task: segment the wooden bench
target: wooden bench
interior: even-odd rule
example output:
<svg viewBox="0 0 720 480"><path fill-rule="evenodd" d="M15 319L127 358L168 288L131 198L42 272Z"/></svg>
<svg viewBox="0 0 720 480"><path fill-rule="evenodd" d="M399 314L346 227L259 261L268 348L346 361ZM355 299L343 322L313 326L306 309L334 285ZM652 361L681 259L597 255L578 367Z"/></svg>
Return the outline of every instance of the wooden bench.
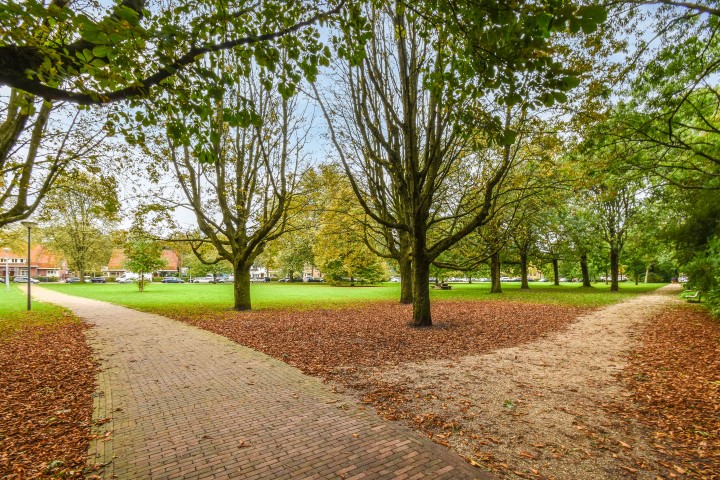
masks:
<svg viewBox="0 0 720 480"><path fill-rule="evenodd" d="M435 289L446 290L451 290L452 288L453 287L446 283L436 283L433 288Z"/></svg>
<svg viewBox="0 0 720 480"><path fill-rule="evenodd" d="M702 291L698 290L693 293L687 292L687 294L683 294L683 298L685 298L688 302L693 303L700 303L701 301L701 292Z"/></svg>

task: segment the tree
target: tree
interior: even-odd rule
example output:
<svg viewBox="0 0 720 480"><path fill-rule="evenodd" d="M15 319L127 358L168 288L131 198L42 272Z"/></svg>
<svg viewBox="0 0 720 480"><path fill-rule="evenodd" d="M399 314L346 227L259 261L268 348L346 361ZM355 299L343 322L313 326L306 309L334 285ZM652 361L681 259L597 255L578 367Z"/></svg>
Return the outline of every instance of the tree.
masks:
<svg viewBox="0 0 720 480"><path fill-rule="evenodd" d="M194 213L202 237L190 243L199 259L204 263L230 262L234 272L234 308L239 311L251 309L250 286L250 268L269 242L281 236L285 231L288 206L291 200L304 154L302 150L306 138L305 119L296 113L297 99L278 94L266 81L266 76L258 66L243 66L240 59L227 54L217 60L216 68L218 75L234 70L238 76L249 75L243 81L216 98L215 85L206 86L210 91L197 110L189 105L186 111L178 111L171 99L163 104L167 114L167 148L156 156L161 168L169 155L172 169L183 199L170 198L170 206L184 205ZM205 258L198 248L200 243L210 242L216 250L217 257ZM249 116L243 115L249 107Z"/></svg>
<svg viewBox="0 0 720 480"><path fill-rule="evenodd" d="M72 108L58 103L66 101L82 104L103 104L134 98L133 106L141 106L142 100L168 84L178 72L190 72L218 90L235 83L236 77L216 72L199 63L213 53L231 50L247 65L253 57L271 72L279 65L284 74L279 88L284 92L292 92L303 75L314 79L319 65L328 61L317 32L312 26L340 12L342 2L321 12L313 2L262 1L262 8L247 1L231 10L226 3L211 0L189 3L181 0L174 8L147 9L146 0L118 0L107 10L91 2L82 4L66 1L8 0L0 11L0 85L10 86L10 96L5 105L6 118L0 126L0 226L26 218L34 212L56 180L71 161L87 157L95 142L69 149L69 138L57 137L46 146L50 113L57 108ZM142 132L121 122L132 114L137 121L147 126L160 120L152 103L147 109L118 110L104 133L120 130L133 142L144 142ZM180 104L194 103L194 89L188 86L173 91L186 94ZM68 126L63 118L67 131L92 132L94 128L75 128L79 119L76 115ZM282 40L293 55L279 58L275 43ZM42 146L56 149L49 155L43 155ZM97 125L105 129L105 121Z"/></svg>
<svg viewBox="0 0 720 480"><path fill-rule="evenodd" d="M61 251L68 262L68 267L76 272L83 283L86 272L100 265L106 265L111 253L112 245L107 236L108 230L118 220L119 206L117 195L117 185L113 177L95 176L82 172L76 172L63 178L55 185L44 206L41 221L48 226L47 235L57 250Z"/></svg>
<svg viewBox="0 0 720 480"><path fill-rule="evenodd" d="M348 181L337 170L326 168L324 177L328 179L335 178L327 184L333 186L327 190L328 197L325 210L320 217L320 227L315 238L313 253L320 269L329 281L336 284L377 283L386 275L386 269L381 258L368 249L366 243L367 239L368 218L364 211L357 203Z"/></svg>
<svg viewBox="0 0 720 480"><path fill-rule="evenodd" d="M0 97L0 110L4 112L4 118L0 124L0 227L27 218L35 212L57 179L61 177L67 169L82 162L91 162L98 153L96 149L106 136L102 123L98 123L98 117L90 112L83 112L75 107L43 101L12 88L7 96Z"/></svg>
<svg viewBox="0 0 720 480"><path fill-rule="evenodd" d="M591 282L589 266L589 257L592 252L598 230L592 213L587 205L583 205L580 201L572 202L579 199L570 199L569 203L565 205L562 214L564 229L570 249L575 253L576 257L579 261L583 287L592 287Z"/></svg>
<svg viewBox="0 0 720 480"><path fill-rule="evenodd" d="M162 248L161 244L153 240L143 237L136 237L128 242L125 250L126 254L126 259L124 266L126 269L139 275L137 284L140 292L144 291L147 280L145 276L165 266L167 262L162 256Z"/></svg>
<svg viewBox="0 0 720 480"><path fill-rule="evenodd" d="M456 3L461 7L460 24L453 10L443 10L446 2L432 2L420 12L406 8L405 3L389 1L370 6L364 11L375 31L369 40L346 27L339 51L348 61L340 66L345 90L328 105L327 98L322 102L331 137L357 197L369 217L384 228L385 248L395 256L404 278L408 263L412 268L413 296L413 324L418 327L432 325L427 282L430 262L489 220L505 179L514 162L510 151L518 133L512 129L512 118L535 106L565 100L564 91L577 84L574 78L556 64L552 65L539 53L550 50L548 23L542 26L524 15L523 4L517 15L504 15L497 6L480 2ZM559 20L564 14L548 10L546 20ZM545 76L552 70L557 70L556 77ZM455 183L464 178L465 185Z"/></svg>
<svg viewBox="0 0 720 480"><path fill-rule="evenodd" d="M229 274L233 272L232 265L228 262L224 260L215 263L211 262L203 263L194 252L186 255L185 263L188 267L189 273L191 277L200 277L210 275L216 280L219 275ZM217 255L214 247L210 244L205 244L197 248L201 258L211 258Z"/></svg>
<svg viewBox="0 0 720 480"><path fill-rule="evenodd" d="M325 58L316 31L309 27L338 13L343 6L341 2L325 11L318 10L314 2L266 0L261 3L242 2L231 5L213 0L194 2L181 1L172 8L153 8L144 0L118 0L107 9L87 4L78 4L64 0L54 0L48 3L36 0L22 1L8 0L0 13L0 30L7 33L0 45L0 83L48 100L62 100L85 104L99 104L148 95L151 90L176 75L197 68L199 62L213 52L234 51L246 61L253 57L271 69L281 62L274 43L283 38L297 55L282 60L282 68L313 76L321 59ZM223 79L204 70L209 82L220 84Z"/></svg>
<svg viewBox="0 0 720 480"><path fill-rule="evenodd" d="M602 233L602 237L608 246L610 258L611 291L618 291L620 257L639 206L639 188L631 183L619 178L608 177L602 183L598 183L588 191L589 198L596 210L597 220Z"/></svg>
<svg viewBox="0 0 720 480"><path fill-rule="evenodd" d="M717 182L720 157L717 147L720 124L715 113L720 105L717 94L717 76L720 71L720 45L718 9L695 2L660 1L656 2L637 1L628 3L641 6L630 10L653 30L650 36L646 29L636 31L638 48L629 52L630 57L625 63L634 67L627 79L627 90L617 92L624 98L613 111L605 133L619 142L634 143L637 150L644 150L648 154L628 157L627 162L643 174L662 179L663 182L687 188L720 188ZM645 9L647 4L661 4L661 8Z"/></svg>

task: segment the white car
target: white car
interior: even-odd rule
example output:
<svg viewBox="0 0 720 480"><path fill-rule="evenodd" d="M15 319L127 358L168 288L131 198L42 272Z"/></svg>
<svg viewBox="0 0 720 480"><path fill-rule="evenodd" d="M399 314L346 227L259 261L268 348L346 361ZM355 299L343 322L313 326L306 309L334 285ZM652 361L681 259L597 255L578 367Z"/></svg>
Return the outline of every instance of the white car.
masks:
<svg viewBox="0 0 720 480"><path fill-rule="evenodd" d="M126 283L130 283L137 282L139 278L139 274L129 272L116 278L115 282L123 284ZM144 274L144 279L149 282L153 281L152 280L152 275L153 274L149 273Z"/></svg>
<svg viewBox="0 0 720 480"><path fill-rule="evenodd" d="M13 281L16 283L28 283L28 277L26 276L15 276ZM36 284L34 283L39 283L38 279L30 278L31 283Z"/></svg>
<svg viewBox="0 0 720 480"><path fill-rule="evenodd" d="M192 279L191 283L215 283L214 277L210 276L209 277L205 276L207 277L196 277Z"/></svg>
<svg viewBox="0 0 720 480"><path fill-rule="evenodd" d="M401 282L401 277L397 276L395 276L390 279L390 282L397 283Z"/></svg>

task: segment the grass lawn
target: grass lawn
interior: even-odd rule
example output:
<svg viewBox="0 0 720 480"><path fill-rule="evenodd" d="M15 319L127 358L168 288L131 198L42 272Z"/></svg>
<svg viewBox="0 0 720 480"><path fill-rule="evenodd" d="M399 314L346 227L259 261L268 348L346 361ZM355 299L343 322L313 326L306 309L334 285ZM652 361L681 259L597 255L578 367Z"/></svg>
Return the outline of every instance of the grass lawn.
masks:
<svg viewBox="0 0 720 480"><path fill-rule="evenodd" d="M173 313L181 310L187 313L231 308L233 300L232 284L164 284L156 283L149 285L143 293L139 293L135 284L47 284L42 286L74 295L106 301L145 311ZM607 305L635 295L659 288L662 284L635 285L623 282L620 293L612 293L606 284L598 284L592 288L583 288L576 283L567 283L557 287L545 284L532 284L529 291L521 291L518 283L503 283L503 294L495 295L489 294L489 283L453 284L452 290L431 290L431 299L501 301L514 301L572 306L594 307ZM389 283L372 287L337 287L321 284L283 284L274 282L266 284L251 284L252 307L257 310L280 308L285 309L290 308L299 310L361 305L371 302L396 301L399 297L399 283Z"/></svg>
<svg viewBox="0 0 720 480"><path fill-rule="evenodd" d="M68 320L68 316L67 311L60 307L54 305L32 301L32 312L27 312L27 294L14 284L10 284L9 291L4 285L0 285L0 339L7 338L23 327L44 326L58 324Z"/></svg>

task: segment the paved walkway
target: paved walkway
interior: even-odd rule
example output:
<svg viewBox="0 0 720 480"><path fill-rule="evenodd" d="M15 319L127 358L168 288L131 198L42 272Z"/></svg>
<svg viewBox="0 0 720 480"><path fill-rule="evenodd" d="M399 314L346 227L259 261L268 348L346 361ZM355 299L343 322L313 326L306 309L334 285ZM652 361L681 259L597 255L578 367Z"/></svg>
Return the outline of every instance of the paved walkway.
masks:
<svg viewBox="0 0 720 480"><path fill-rule="evenodd" d="M96 440L90 450L90 462L106 466L99 471L102 478L135 479L367 479L466 479L491 477L465 463L459 456L396 423L385 421L348 397L333 392L319 381L286 364L217 335L164 317L140 312L107 303L75 297L41 288L32 288L37 299L65 306L86 322L94 325L87 336L100 364L94 414Z"/></svg>

